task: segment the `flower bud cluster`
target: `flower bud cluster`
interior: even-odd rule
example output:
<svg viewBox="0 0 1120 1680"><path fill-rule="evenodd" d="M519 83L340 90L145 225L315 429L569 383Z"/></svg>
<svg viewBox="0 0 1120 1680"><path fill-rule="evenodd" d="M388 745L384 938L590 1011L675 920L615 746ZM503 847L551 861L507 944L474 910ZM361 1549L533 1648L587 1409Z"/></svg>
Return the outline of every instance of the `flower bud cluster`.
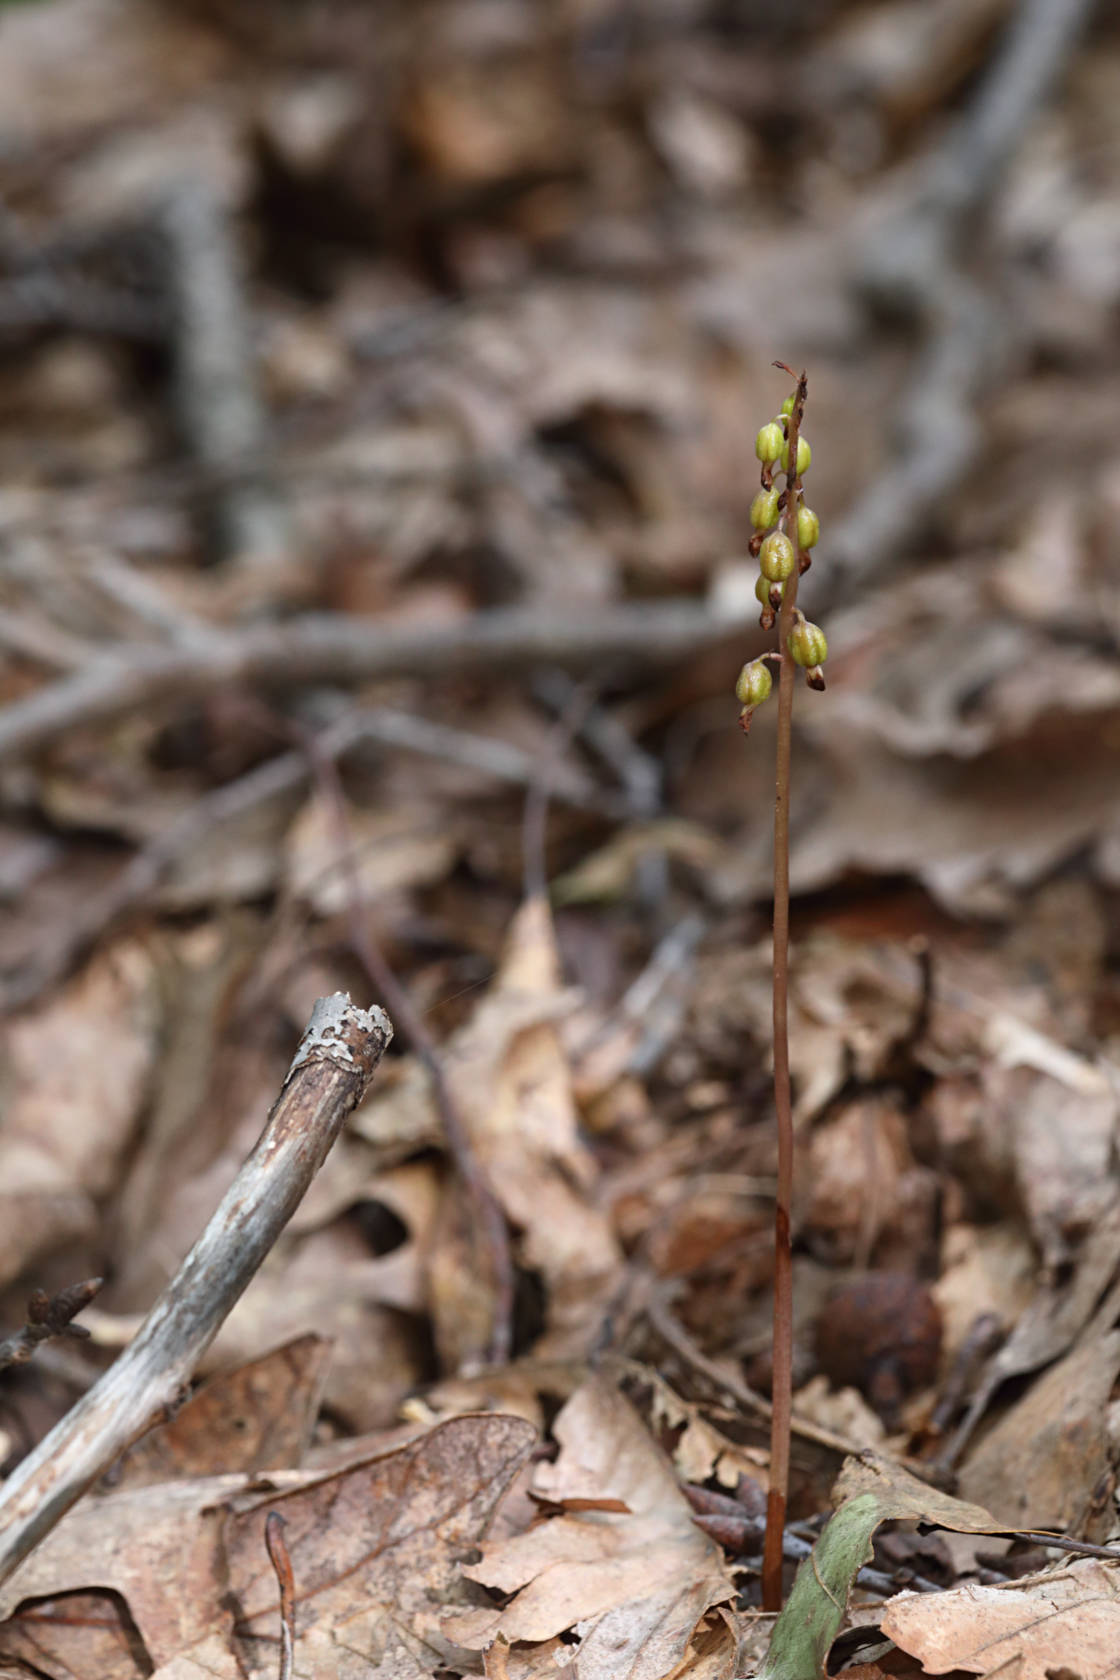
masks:
<svg viewBox="0 0 1120 1680"><path fill-rule="evenodd" d="M795 391L783 401L779 415L761 427L755 439L755 453L761 464L761 488L752 501L749 514L752 531L748 549L760 566L754 591L762 609L760 627L771 630L785 602L787 616L782 620L786 637L785 648L744 665L735 688L742 708L740 723L748 730L753 709L770 696L773 676L764 660L788 658L805 671L808 685L821 690L825 686L822 667L828 653L825 632L807 621L794 600L786 602L788 590L796 591L798 579L811 565L810 551L820 539L819 517L803 502L802 477L811 464L812 449L797 427L799 392ZM797 431L796 459L791 471L790 456L791 420ZM785 475L784 488L774 484L777 469ZM802 381L799 400L804 403L804 385Z"/></svg>

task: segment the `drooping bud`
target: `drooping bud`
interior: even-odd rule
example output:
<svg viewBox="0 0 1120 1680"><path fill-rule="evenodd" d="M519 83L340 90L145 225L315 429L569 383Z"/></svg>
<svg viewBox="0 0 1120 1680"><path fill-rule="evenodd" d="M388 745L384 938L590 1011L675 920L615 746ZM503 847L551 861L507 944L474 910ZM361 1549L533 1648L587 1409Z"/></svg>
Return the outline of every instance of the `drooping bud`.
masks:
<svg viewBox="0 0 1120 1680"><path fill-rule="evenodd" d="M755 530L766 531L776 523L779 511L778 502L780 493L776 486L767 491L762 489L753 498L750 509L750 521Z"/></svg>
<svg viewBox="0 0 1120 1680"><path fill-rule="evenodd" d="M772 583L760 574L755 583L755 595L763 610L760 616L760 628L767 631L771 630L775 622L777 608L780 607L782 594L784 593L784 583L780 582Z"/></svg>
<svg viewBox="0 0 1120 1680"><path fill-rule="evenodd" d="M782 402L780 413L784 416L788 417L792 414L796 401L796 392L791 394Z"/></svg>
<svg viewBox="0 0 1120 1680"><path fill-rule="evenodd" d="M765 464L779 459L785 442L781 426L775 422L769 422L760 429L756 437L755 450L757 458Z"/></svg>
<svg viewBox="0 0 1120 1680"><path fill-rule="evenodd" d="M797 457L796 476L801 476L809 467L811 460L811 450L809 444L804 438L799 436L797 447ZM789 462L789 456L788 441L784 441L782 445L779 458L782 469L788 472Z"/></svg>
<svg viewBox="0 0 1120 1680"><path fill-rule="evenodd" d="M769 698L772 690L772 677L769 667L763 659L759 658L745 664L740 671L735 687L736 697L743 706L752 708L762 703Z"/></svg>
<svg viewBox="0 0 1120 1680"><path fill-rule="evenodd" d="M784 580L792 575L796 566L796 553L790 539L782 531L774 531L763 541L759 553L759 563L762 576L773 582Z"/></svg>
<svg viewBox="0 0 1120 1680"><path fill-rule="evenodd" d="M820 524L817 515L807 506L803 505L798 509L797 518L797 529L798 541L800 548L807 550L815 546L819 539L820 531Z"/></svg>
<svg viewBox="0 0 1120 1680"><path fill-rule="evenodd" d="M788 636L788 649L796 664L810 671L820 667L827 660L828 649L826 636L821 628L799 616Z"/></svg>

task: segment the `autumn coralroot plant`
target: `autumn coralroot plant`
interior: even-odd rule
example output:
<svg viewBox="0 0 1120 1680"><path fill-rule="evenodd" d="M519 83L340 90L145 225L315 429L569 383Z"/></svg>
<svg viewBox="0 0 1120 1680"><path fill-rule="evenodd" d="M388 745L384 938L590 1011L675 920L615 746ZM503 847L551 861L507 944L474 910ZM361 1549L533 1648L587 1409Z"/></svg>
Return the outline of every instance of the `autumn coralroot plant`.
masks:
<svg viewBox="0 0 1120 1680"><path fill-rule="evenodd" d="M773 1051L775 1106L778 1132L778 1168L776 1197L770 1478L762 1578L763 1606L769 1612L781 1609L783 1544L790 1455L793 1338L791 1216L794 1139L791 1100L788 1036L789 838L792 709L796 672L803 668L809 686L823 691L827 641L820 627L807 621L797 603L798 581L811 564L809 551L819 539L819 520L803 502L802 479L812 460L809 444L800 434L807 394L807 380L782 363L773 364L796 379L796 390L784 401L780 415L759 429L755 451L761 463L761 488L751 504L751 552L761 568L755 592L762 606L761 628L777 630L777 647L743 666L736 684L741 727L748 732L754 708L769 698L773 687L772 665L778 672L774 853L773 968ZM774 483L776 470L785 475L783 488Z"/></svg>

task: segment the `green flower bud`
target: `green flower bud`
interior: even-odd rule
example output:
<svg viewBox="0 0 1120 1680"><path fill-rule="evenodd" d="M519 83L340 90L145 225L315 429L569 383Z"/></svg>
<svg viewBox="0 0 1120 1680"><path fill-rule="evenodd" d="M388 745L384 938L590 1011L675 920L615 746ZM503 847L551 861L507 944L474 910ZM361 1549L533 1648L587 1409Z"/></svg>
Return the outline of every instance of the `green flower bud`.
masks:
<svg viewBox="0 0 1120 1680"><path fill-rule="evenodd" d="M778 502L780 493L776 486L767 491L761 490L753 498L750 509L750 522L755 529L765 531L776 523L779 511Z"/></svg>
<svg viewBox="0 0 1120 1680"><path fill-rule="evenodd" d="M755 450L757 458L764 463L772 462L779 458L785 441L781 426L775 422L770 422L761 428L756 437Z"/></svg>
<svg viewBox="0 0 1120 1680"><path fill-rule="evenodd" d="M797 531L799 546L803 549L811 549L819 541L820 529L819 519L811 509L803 505L798 509L797 518Z"/></svg>
<svg viewBox="0 0 1120 1680"><path fill-rule="evenodd" d="M796 564L796 555L792 542L783 532L774 531L762 543L759 554L759 563L762 576L773 582L785 580L793 574Z"/></svg>
<svg viewBox="0 0 1120 1680"><path fill-rule="evenodd" d="M801 667L812 670L822 665L827 658L828 650L826 637L820 627L801 618L795 624L788 637L788 647L793 660Z"/></svg>
<svg viewBox="0 0 1120 1680"><path fill-rule="evenodd" d="M772 690L772 676L768 665L760 658L744 665L739 674L735 687L736 697L744 708L754 708L769 698Z"/></svg>
<svg viewBox="0 0 1120 1680"><path fill-rule="evenodd" d="M804 438L799 436L797 450L797 461L796 476L803 474L809 467L811 460L811 450L809 444ZM784 441L781 448L779 459L783 470L788 471L789 461L788 441Z"/></svg>
<svg viewBox="0 0 1120 1680"><path fill-rule="evenodd" d="M791 415L796 402L796 393L792 393L782 402L780 414L787 417Z"/></svg>

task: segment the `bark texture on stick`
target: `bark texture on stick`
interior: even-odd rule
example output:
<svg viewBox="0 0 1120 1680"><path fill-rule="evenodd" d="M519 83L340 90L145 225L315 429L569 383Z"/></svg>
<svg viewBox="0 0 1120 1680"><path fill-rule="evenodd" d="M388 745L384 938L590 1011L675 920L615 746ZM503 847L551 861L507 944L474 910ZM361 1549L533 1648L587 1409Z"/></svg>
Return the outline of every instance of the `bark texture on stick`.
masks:
<svg viewBox="0 0 1120 1680"><path fill-rule="evenodd" d="M53 1525L137 1437L169 1411L190 1379L200 1357L259 1268L304 1195L349 1114L364 1095L393 1030L381 1009L359 1010L341 993L319 1000L262 1135L204 1231L125 1352L11 1476L0 1492L0 1582L5 1581Z"/></svg>

